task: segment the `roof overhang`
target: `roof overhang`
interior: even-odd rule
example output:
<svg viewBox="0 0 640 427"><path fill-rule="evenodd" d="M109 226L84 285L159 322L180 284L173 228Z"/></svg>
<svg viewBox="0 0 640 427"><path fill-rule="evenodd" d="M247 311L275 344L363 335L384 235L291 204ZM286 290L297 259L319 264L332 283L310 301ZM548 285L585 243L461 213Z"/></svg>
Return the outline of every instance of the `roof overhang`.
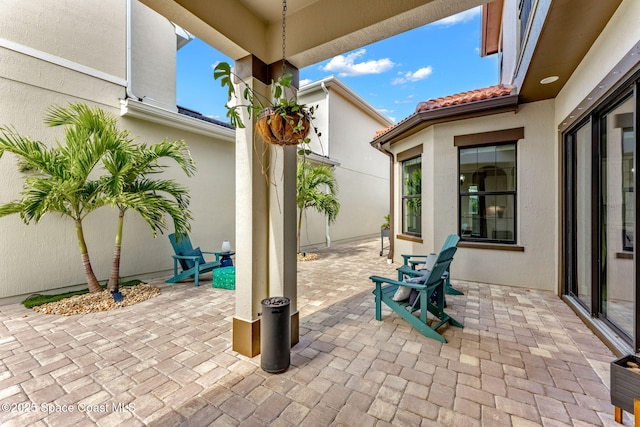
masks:
<svg viewBox="0 0 640 427"><path fill-rule="evenodd" d="M120 101L121 105L121 116L126 117L135 118L170 127L218 139L229 142L235 142L235 129L211 123L171 111L129 98Z"/></svg>
<svg viewBox="0 0 640 427"><path fill-rule="evenodd" d="M370 144L376 148L384 145L391 145L408 137L426 128L437 124L503 113L517 111L518 103L518 95L511 95L494 98L430 110L417 112L407 118L373 140Z"/></svg>
<svg viewBox="0 0 640 427"><path fill-rule="evenodd" d="M311 65L335 56L483 4L487 0L411 0L375 2L368 0L288 0L286 18L286 56L288 61L299 68ZM140 0L146 5L209 44L234 60L253 54L266 64L272 64L282 59L282 0L276 0L157 0Z"/></svg>
<svg viewBox="0 0 640 427"><path fill-rule="evenodd" d="M532 102L556 97L559 92L585 56L623 0L552 0L549 6L546 19L539 34L536 45L523 77L519 77L520 81L514 81L514 85L520 88L520 102ZM550 76L559 76L558 80L550 84L541 84L541 80Z"/></svg>
<svg viewBox="0 0 640 427"><path fill-rule="evenodd" d="M486 56L497 53L501 50L501 35L502 15L504 0L494 0L493 2L487 3L482 6L481 35L481 56Z"/></svg>
<svg viewBox="0 0 640 427"><path fill-rule="evenodd" d="M346 85L339 79L334 76L330 76L325 78L315 81L301 87L297 94L299 97L319 91L334 90L350 102L373 118L378 121L384 126L391 126L394 122L390 119L381 113L359 95Z"/></svg>

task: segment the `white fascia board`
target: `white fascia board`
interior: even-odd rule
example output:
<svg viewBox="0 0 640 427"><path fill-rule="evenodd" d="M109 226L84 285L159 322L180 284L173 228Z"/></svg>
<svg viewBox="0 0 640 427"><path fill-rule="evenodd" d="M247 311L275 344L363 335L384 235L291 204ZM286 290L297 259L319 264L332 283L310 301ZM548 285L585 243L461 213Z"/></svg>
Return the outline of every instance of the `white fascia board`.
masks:
<svg viewBox="0 0 640 427"><path fill-rule="evenodd" d="M346 85L340 80L334 76L330 76L308 84L300 88L297 94L298 96L302 96L308 93L312 93L321 90L324 84L325 87L333 87L346 98L371 116L387 126L390 126L396 123L381 113L359 95Z"/></svg>
<svg viewBox="0 0 640 427"><path fill-rule="evenodd" d="M309 161L313 163L319 164L326 165L331 167L340 166L340 162L332 158L315 153L311 153L309 154L305 154L305 158Z"/></svg>
<svg viewBox="0 0 640 427"><path fill-rule="evenodd" d="M219 139L230 142L235 142L235 130L191 117L129 98L120 101L121 105L121 116L126 117L132 117L195 133Z"/></svg>

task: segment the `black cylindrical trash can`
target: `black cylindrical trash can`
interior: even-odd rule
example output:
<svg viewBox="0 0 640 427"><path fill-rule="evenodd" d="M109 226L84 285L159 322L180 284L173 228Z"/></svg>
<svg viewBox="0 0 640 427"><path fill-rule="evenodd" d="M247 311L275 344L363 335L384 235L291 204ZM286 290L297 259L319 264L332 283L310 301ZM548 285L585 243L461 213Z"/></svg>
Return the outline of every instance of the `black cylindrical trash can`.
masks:
<svg viewBox="0 0 640 427"><path fill-rule="evenodd" d="M286 297L273 297L262 300L262 316L260 328L261 332L260 346L261 352L261 368L265 371L271 373L278 373L286 371L290 364L291 335L290 326L290 300Z"/></svg>

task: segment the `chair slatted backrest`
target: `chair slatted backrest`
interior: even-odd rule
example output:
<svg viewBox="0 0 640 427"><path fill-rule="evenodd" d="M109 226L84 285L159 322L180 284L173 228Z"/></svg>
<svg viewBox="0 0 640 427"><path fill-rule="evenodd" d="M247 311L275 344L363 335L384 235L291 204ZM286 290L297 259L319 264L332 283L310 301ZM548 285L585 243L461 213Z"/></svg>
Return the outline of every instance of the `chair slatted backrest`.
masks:
<svg viewBox="0 0 640 427"><path fill-rule="evenodd" d="M441 251L424 285L429 285L441 280L443 275L446 271L453 259L453 256L457 250L457 246L454 246Z"/></svg>
<svg viewBox="0 0 640 427"><path fill-rule="evenodd" d="M169 239L171 243L176 255L182 256L191 255L200 255L200 263L202 264L206 263L200 251L196 254L192 246L189 236L184 234L170 234ZM180 265L183 270L187 270L192 268L195 266L195 262L190 259L179 259L178 261Z"/></svg>
<svg viewBox="0 0 640 427"><path fill-rule="evenodd" d="M189 252L193 251L192 244L188 235L181 234L179 235L173 234L169 234L169 239L176 254L177 255L183 255Z"/></svg>
<svg viewBox="0 0 640 427"><path fill-rule="evenodd" d="M441 252L447 249L452 247L456 247L460 239L460 237L456 234L452 234L448 235L441 249Z"/></svg>

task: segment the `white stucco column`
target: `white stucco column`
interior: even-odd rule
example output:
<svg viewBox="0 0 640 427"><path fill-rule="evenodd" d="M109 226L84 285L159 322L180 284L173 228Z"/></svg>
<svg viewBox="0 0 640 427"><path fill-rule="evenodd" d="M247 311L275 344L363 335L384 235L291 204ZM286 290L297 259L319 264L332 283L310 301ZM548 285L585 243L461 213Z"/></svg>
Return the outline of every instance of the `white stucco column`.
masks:
<svg viewBox="0 0 640 427"><path fill-rule="evenodd" d="M296 344L298 335L297 290L297 256L296 225L297 217L296 192L297 146L291 146L281 147L271 146L271 162L272 174L269 192L270 205L269 210L269 296L286 296L291 300L290 310L292 314L292 342Z"/></svg>
<svg viewBox="0 0 640 427"><path fill-rule="evenodd" d="M241 113L246 127L236 131L236 311L233 321L233 349L252 358L260 352L260 324L261 300L273 296L287 296L291 301L291 330L292 344L297 343L299 334L297 305L296 226L296 147L282 147L266 144L256 132L244 109ZM269 97L270 89L267 83L271 81L272 69L252 56L235 62L235 72L257 92ZM237 93L241 94L244 88L240 87Z"/></svg>

